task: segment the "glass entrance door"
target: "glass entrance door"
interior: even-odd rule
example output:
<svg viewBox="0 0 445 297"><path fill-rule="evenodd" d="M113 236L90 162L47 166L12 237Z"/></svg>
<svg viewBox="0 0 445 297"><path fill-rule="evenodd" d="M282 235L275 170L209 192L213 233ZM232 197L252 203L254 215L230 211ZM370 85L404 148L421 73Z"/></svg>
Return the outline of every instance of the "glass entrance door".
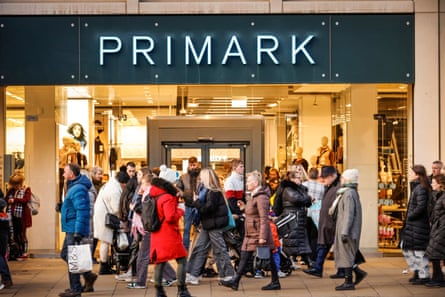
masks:
<svg viewBox="0 0 445 297"><path fill-rule="evenodd" d="M164 163L169 167L175 166L176 168L181 174L187 170L188 162L188 158L192 156L196 156L202 168L207 167L213 168L222 181L231 173L230 163L232 159L242 159L245 163L246 155L246 148L249 142L233 142L235 143L225 142L218 143L214 142L206 142L176 143L166 142L162 144L165 150L164 154L165 158Z"/></svg>

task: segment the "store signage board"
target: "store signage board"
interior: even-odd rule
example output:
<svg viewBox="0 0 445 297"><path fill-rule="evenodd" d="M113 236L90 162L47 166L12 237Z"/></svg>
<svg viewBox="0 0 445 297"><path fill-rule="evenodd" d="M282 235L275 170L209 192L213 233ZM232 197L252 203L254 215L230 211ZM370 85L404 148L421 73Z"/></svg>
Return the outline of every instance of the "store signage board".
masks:
<svg viewBox="0 0 445 297"><path fill-rule="evenodd" d="M5 17L0 17L0 84L182 84L267 83L396 82L410 83L414 81L414 33L413 15L183 15L158 16Z"/></svg>

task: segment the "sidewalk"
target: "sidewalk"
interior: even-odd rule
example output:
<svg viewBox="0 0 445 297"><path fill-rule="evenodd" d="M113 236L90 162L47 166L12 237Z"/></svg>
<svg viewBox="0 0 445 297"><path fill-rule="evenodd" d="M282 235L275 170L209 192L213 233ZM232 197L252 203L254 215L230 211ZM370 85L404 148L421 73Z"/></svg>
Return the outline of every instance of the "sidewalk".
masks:
<svg viewBox="0 0 445 297"><path fill-rule="evenodd" d="M333 280L327 277L335 272L334 261L327 261L325 267L325 276L321 279L310 276L298 270L293 272L291 276L281 279L282 291L261 291L260 287L268 283L269 279L243 278L238 292L218 285L216 278L203 278L199 286L188 286L193 296L204 297L229 296L233 297L244 296L261 296L288 297L292 296L305 297L338 297L342 296L367 297L422 297L445 296L445 288L428 288L424 286L415 286L408 283L411 273L407 274L401 273L406 267L405 260L401 257L383 257L379 254L364 254L368 262L360 266L368 272L368 277L353 291L336 292L334 287L342 282L342 280ZM67 270L65 263L61 259L32 258L21 262L13 261L9 263L12 274L14 286L0 291L0 296L35 297L56 297L68 287ZM155 294L152 284L146 289L126 289L126 282L119 282L115 280L114 275L99 276L95 286L95 293L83 293L82 296L92 297L119 296L154 296ZM176 296L176 287L165 288L168 296ZM98 270L99 266L95 264L94 271ZM151 277L152 267L150 267L149 277Z"/></svg>

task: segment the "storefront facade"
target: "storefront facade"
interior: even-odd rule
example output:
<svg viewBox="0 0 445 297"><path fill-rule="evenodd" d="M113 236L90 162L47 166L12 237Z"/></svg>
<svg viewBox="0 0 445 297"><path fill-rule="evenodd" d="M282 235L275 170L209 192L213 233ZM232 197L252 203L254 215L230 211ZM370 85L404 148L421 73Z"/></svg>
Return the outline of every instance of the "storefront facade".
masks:
<svg viewBox="0 0 445 297"><path fill-rule="evenodd" d="M199 86L227 89L213 95L213 100L230 95L231 99L261 100L268 97L260 89L271 89L290 101L298 102L291 109L272 114L265 114L265 155L263 164L284 167L294 155L289 152L288 134L293 128L286 123L293 110L298 110L297 145L302 146L310 157L324 135L333 143L336 125L341 126L345 155L343 167L357 168L361 171L360 187L365 213L366 230L362 238L362 247L374 249L380 246L378 218L380 199L391 200L385 185L379 188L383 178L379 173L384 166L395 165L401 184L408 166L419 163L429 168L432 161L443 157L445 152L445 134L440 116L445 109L445 56L445 1L354 1L282 1L208 2L128 1L102 3L80 2L55 3L39 1L30 5L14 1L0 3L0 39L9 43L0 47L0 88L2 127L7 127L7 98L13 88L22 88L24 97L24 152L26 180L43 199L41 214L35 217L30 234L31 250L49 250L57 248L59 218L53 209L58 193L58 149L64 129L72 122L82 122L87 130L89 144L85 152L89 160L99 161L93 145L98 128L95 121L100 121L109 143L126 140L108 124L111 116L126 120L125 112L132 109L124 100L107 115L105 106L96 107L89 96L68 97L68 87L95 88L98 98L99 86L130 85L137 89L149 86L163 93L171 86L176 90L186 90L187 96L178 91L174 96L174 112L166 106L158 106L161 115L194 117L190 112L185 113L184 98L203 102L205 95L199 95ZM402 158L391 164L385 151L388 137L378 99L391 92L390 100L404 97L404 102L386 109L404 109L403 118L398 115L390 119L393 126L403 123L402 137L406 148L399 151ZM10 155L7 130L0 131L0 156ZM327 85L330 91L313 94L313 90ZM312 84L312 91L298 92ZM121 159L130 159L139 153L130 154ZM2 182L7 164L4 157ZM336 88L335 96L326 94ZM246 93L235 93L244 87ZM148 111L137 108L147 116ZM381 166L379 160L387 163Z"/></svg>

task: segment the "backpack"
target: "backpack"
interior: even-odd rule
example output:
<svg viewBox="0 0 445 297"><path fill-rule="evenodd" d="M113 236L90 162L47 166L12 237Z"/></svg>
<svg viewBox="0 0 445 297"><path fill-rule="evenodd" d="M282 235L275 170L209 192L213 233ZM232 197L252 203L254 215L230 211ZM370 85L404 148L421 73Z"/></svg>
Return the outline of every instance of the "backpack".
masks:
<svg viewBox="0 0 445 297"><path fill-rule="evenodd" d="M36 215L39 213L40 205L40 198L35 194L31 192L31 198L29 202L28 203L28 207L30 208L31 212L32 215Z"/></svg>
<svg viewBox="0 0 445 297"><path fill-rule="evenodd" d="M141 217L143 225L145 231L150 232L158 231L160 229L162 222L159 216L157 209L157 203L158 197L150 197L148 194L142 201L142 208Z"/></svg>

